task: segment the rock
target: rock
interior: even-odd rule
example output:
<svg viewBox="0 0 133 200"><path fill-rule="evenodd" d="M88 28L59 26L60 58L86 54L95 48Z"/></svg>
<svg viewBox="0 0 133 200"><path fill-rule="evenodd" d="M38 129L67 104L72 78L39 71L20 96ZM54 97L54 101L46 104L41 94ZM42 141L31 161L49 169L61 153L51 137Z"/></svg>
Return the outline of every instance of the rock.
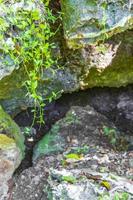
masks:
<svg viewBox="0 0 133 200"><path fill-rule="evenodd" d="M11 119L9 115L4 112L1 106L0 107L0 194L1 200L4 200L5 197L7 197L8 187L8 182L11 179L14 172L20 164L22 160L24 157L24 152L25 148L24 144L24 140L23 136L22 136L19 128L15 122Z"/></svg>
<svg viewBox="0 0 133 200"><path fill-rule="evenodd" d="M115 174L121 175L127 177L131 174L131 170L125 170L130 167L128 162L129 158L128 153L122 152L117 152L110 148L110 144L103 137L102 132L103 124L111 128L115 128L114 124L108 120L105 116L99 113L93 108L89 106L84 107L78 106L73 106L69 111L64 118L55 123L52 127L51 131L38 143L34 149L33 166L25 170L18 176L14 177L15 185L13 189L12 198L14 200L34 200L38 199L42 200L71 199L75 200L84 199L98 199L102 196L104 198L106 194L110 200L111 199L110 194L114 196L116 191L120 189L124 192L125 190L132 197L132 182L126 178L116 176Z"/></svg>
<svg viewBox="0 0 133 200"><path fill-rule="evenodd" d="M130 168L133 168L133 159L131 159L129 160Z"/></svg>
<svg viewBox="0 0 133 200"><path fill-rule="evenodd" d="M52 191L51 190L51 195L53 200L63 199L66 200L82 200L86 199L87 200L91 200L98 199L98 197L95 186L88 181L86 180L78 182L74 184L68 183L64 181L65 182L59 183L57 186L56 180L57 179L50 181L49 180L50 187ZM54 175L52 174L53 172L55 176L59 176L60 175L65 177L69 177L69 178L73 177L72 173L68 172L64 170L65 171L60 171L52 170L54 171L51 173L51 178ZM57 175L56 174L57 172Z"/></svg>
<svg viewBox="0 0 133 200"><path fill-rule="evenodd" d="M64 143L64 139L59 135L58 134L59 128L58 124L57 126L55 125L50 131L47 135L44 136L42 140L41 139L39 143L35 146L34 151L33 161L37 159L41 154L45 155L49 155L53 153L54 154L61 152L63 152L65 144Z"/></svg>
<svg viewBox="0 0 133 200"><path fill-rule="evenodd" d="M111 36L133 28L133 20L132 3L133 2L124 0L125 1L121 2L118 0L114 1L114 0L105 1L99 0L98 2L95 0L88 1L84 0L79 0L75 1L71 0L62 0L61 2L62 8L63 14L64 12L63 19L64 31L66 40L69 47L70 48L83 47L87 44L95 44L99 41L111 37Z"/></svg>
<svg viewBox="0 0 133 200"><path fill-rule="evenodd" d="M133 21L132 2L124 0L126 1L121 2L118 0L103 1L99 0L98 2L94 0L88 1L84 0L80 1L64 0L66 1L61 1L62 6L62 10L64 14L63 17L64 33L67 45L69 49L68 51L67 62L68 68L70 68L77 74L79 78L80 88L83 89L95 87L105 87L103 86L112 87L117 87L124 86L130 83L133 83L133 50L132 35Z"/></svg>
<svg viewBox="0 0 133 200"><path fill-rule="evenodd" d="M106 117L96 112L92 107L88 106L84 107L84 108L76 106L71 108L71 110L67 113L65 118L60 120L54 125L53 126L50 132L35 146L33 159L37 158L38 157L43 154L44 155L49 155L49 153L62 152L67 145L70 144L74 146L80 145L83 143L87 144L91 143L91 139L93 141L95 136L99 137L101 133L99 132L102 130L103 126L111 127L113 128L114 126ZM77 139L78 143L77 145L77 141L75 145L75 139L76 141ZM95 139L95 144L97 141L95 137ZM84 135L84 138L82 138L82 135ZM89 137L89 142L88 139L88 135Z"/></svg>
<svg viewBox="0 0 133 200"><path fill-rule="evenodd" d="M5 134L9 137L13 138L15 141L18 147L20 148L21 152L21 158L25 157L24 156L24 152L25 148L24 143L24 139L23 135L22 135L19 127L18 126L11 118L8 114L4 112L3 108L0 105L0 133Z"/></svg>
<svg viewBox="0 0 133 200"><path fill-rule="evenodd" d="M133 31L126 31L126 32L113 36L109 39L99 44L95 45L87 45L86 47L76 50L68 50L69 52L67 59L67 66L78 75L79 79L79 88L83 89L95 87L118 87L133 83L133 73L132 75L133 67L133 62L132 51L133 53L132 45L133 47L132 38L131 40Z"/></svg>
<svg viewBox="0 0 133 200"><path fill-rule="evenodd" d="M119 120L119 123L122 124L122 127L129 132L132 132L133 116L133 103L132 98L133 100L132 90L127 91L129 92L125 92L121 94L118 98L117 108L118 112L117 120ZM128 131L127 129L128 126ZM124 124L123 122L124 120Z"/></svg>
<svg viewBox="0 0 133 200"><path fill-rule="evenodd" d="M2 200L6 197L7 197L8 190L9 190L8 186L8 182L12 177L13 174L15 170L20 164L22 159L22 155L20 150L17 146L15 142L16 141L12 139L3 134L0 134L0 192L1 200Z"/></svg>

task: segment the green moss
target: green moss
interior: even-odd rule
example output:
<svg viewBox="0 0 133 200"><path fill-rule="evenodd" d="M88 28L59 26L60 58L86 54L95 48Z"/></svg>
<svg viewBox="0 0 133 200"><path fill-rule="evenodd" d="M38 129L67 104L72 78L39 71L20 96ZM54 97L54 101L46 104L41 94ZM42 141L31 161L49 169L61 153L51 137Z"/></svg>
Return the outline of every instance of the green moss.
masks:
<svg viewBox="0 0 133 200"><path fill-rule="evenodd" d="M89 88L97 86L104 87L104 86L111 87L116 87L125 86L128 84L133 83L133 58L129 59L126 59L126 57L124 58L119 60L117 64L115 61L115 63L106 69L100 72L95 68L96 69L91 69L89 74L87 77L83 78L83 83L84 83L82 87L86 88L90 87ZM127 65L128 62L128 67Z"/></svg>
<svg viewBox="0 0 133 200"><path fill-rule="evenodd" d="M23 86L22 88L22 83L26 80L27 76L23 67L21 68L13 71L11 75L5 77L1 80L0 81L0 99L10 99L15 97L16 99L18 98L22 98L22 97L24 98L26 94L26 90Z"/></svg>
<svg viewBox="0 0 133 200"><path fill-rule="evenodd" d="M23 135L22 135L19 127L18 126L11 118L7 113L6 114L0 105L0 133L4 133L5 134L9 137L14 139L17 145L20 149L22 154L22 157L24 157L24 149L25 151L24 139Z"/></svg>
<svg viewBox="0 0 133 200"><path fill-rule="evenodd" d="M46 155L55 154L59 152L63 152L64 148L64 139L59 135L59 131L60 127L59 128L58 124L57 124L52 127L52 128L41 140L35 147L34 152L33 160L37 159L40 155Z"/></svg>
<svg viewBox="0 0 133 200"><path fill-rule="evenodd" d="M112 42L116 42L116 45L120 40L121 42L121 44L117 52L117 54L112 61L112 63L104 69L100 69L102 70L96 68L92 68L89 70L87 71L90 73L86 74L84 73L81 79L82 79L81 83L81 85L83 81L83 85L82 88L91 88L96 86L96 87L100 86L101 87L107 86L108 87L118 87L125 86L128 84L133 83L133 63L132 48L131 48L133 44L132 36L132 32L128 31L124 34L121 34L112 38L109 42L114 43Z"/></svg>
<svg viewBox="0 0 133 200"><path fill-rule="evenodd" d="M4 134L0 134L0 149L9 149L16 146L15 141L14 139L8 137Z"/></svg>

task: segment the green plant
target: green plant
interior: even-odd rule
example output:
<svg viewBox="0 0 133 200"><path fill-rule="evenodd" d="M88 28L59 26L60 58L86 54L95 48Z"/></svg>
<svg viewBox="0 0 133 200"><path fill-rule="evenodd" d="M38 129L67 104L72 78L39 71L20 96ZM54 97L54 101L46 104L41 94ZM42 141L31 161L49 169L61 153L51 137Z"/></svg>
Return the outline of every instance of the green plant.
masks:
<svg viewBox="0 0 133 200"><path fill-rule="evenodd" d="M77 182L77 181L76 177L75 177L71 175L72 176L68 175L70 176L62 176L61 179L63 181L73 184Z"/></svg>
<svg viewBox="0 0 133 200"><path fill-rule="evenodd" d="M112 195L110 195L110 194L106 192L107 193L103 193L103 194L99 196L98 200L127 200L131 197L130 196L127 192L116 192Z"/></svg>
<svg viewBox="0 0 133 200"><path fill-rule="evenodd" d="M102 10L103 14L103 15L100 26L101 26L102 32L103 32L102 37L103 42L107 39L109 38L107 32L106 34L106 29L107 15L106 16L107 5L108 5L106 1L103 1L101 5Z"/></svg>
<svg viewBox="0 0 133 200"><path fill-rule="evenodd" d="M129 198L129 194L126 192L118 193L117 191L114 195L114 196L113 200L128 200Z"/></svg>
<svg viewBox="0 0 133 200"><path fill-rule="evenodd" d="M84 154L84 155L88 153L89 151L89 146L85 145L84 146L72 147L69 153L70 154L78 154L79 155ZM67 153L67 155L68 155L68 154Z"/></svg>
<svg viewBox="0 0 133 200"><path fill-rule="evenodd" d="M30 136L31 134L31 128L29 127L24 127L23 131L21 132L26 136Z"/></svg>
<svg viewBox="0 0 133 200"><path fill-rule="evenodd" d="M107 192L103 194L98 197L98 200L111 200L109 194Z"/></svg>
<svg viewBox="0 0 133 200"><path fill-rule="evenodd" d="M102 133L103 131L103 135L107 137L110 143L113 147L115 150L121 151L125 150L124 151L128 149L128 142L124 134L125 133L120 133L117 129L113 128L110 128L106 126L103 126Z"/></svg>
<svg viewBox="0 0 133 200"><path fill-rule="evenodd" d="M65 155L65 158L68 159L80 160L82 157L82 155L74 153L72 153Z"/></svg>
<svg viewBox="0 0 133 200"><path fill-rule="evenodd" d="M117 133L116 129L107 127L108 126L103 126L103 134L108 137L109 140L112 145L115 145L117 141Z"/></svg>
<svg viewBox="0 0 133 200"><path fill-rule="evenodd" d="M0 5L6 15L1 15L0 20L0 39L1 43L0 48L1 57L3 64L8 65L20 66L24 67L26 74L27 78L22 85L26 87L27 91L27 95L29 99L33 99L34 104L34 108L33 110L34 114L34 118L33 123L37 117L38 109L39 107L39 123L44 123L43 114L43 109L45 105L44 103L44 99L41 93L38 89L41 83L41 79L46 68L50 68L54 63L51 53L51 49L54 48L54 44L50 42L50 38L55 34L51 30L50 23L54 23L56 19L52 14L52 13L48 7L49 5L49 0L45 0L40 11L38 7L30 9L30 6L35 2L31 0L25 3L27 5L16 9L12 6L7 5L1 0ZM56 93L51 93L50 100L56 97ZM40 0L39 2L41 5L43 1ZM4 36L8 34L8 39Z"/></svg>

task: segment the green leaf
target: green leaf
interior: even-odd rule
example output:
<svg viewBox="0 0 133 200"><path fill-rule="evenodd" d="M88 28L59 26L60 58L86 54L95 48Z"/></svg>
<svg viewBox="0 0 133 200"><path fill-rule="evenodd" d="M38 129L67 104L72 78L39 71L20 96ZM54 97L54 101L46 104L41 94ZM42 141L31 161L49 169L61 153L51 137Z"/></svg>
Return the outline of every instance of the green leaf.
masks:
<svg viewBox="0 0 133 200"><path fill-rule="evenodd" d="M74 159L79 160L83 157L81 156L83 155L79 154L72 153L70 154L65 155L65 158L70 159Z"/></svg>
<svg viewBox="0 0 133 200"><path fill-rule="evenodd" d="M111 186L109 182L105 180L103 180L100 184L108 190L112 189L111 188Z"/></svg>
<svg viewBox="0 0 133 200"><path fill-rule="evenodd" d="M61 180L62 178L62 181L65 181L72 184L76 183L77 179L73 176L62 176Z"/></svg>
<svg viewBox="0 0 133 200"><path fill-rule="evenodd" d="M40 15L38 10L33 10L35 11L32 11L31 15L33 20L39 20L40 19Z"/></svg>

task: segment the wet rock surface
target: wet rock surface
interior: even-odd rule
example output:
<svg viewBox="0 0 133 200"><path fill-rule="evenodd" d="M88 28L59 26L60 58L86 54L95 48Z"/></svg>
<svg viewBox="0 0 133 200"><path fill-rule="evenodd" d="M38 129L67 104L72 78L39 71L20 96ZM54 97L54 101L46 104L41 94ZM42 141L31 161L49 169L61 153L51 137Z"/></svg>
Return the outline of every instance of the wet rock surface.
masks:
<svg viewBox="0 0 133 200"><path fill-rule="evenodd" d="M64 118L55 123L52 128L47 134L51 135L55 134L59 137L64 140L63 147L62 149L57 149L56 153L53 151L46 151L46 147L49 149L55 147L55 144L59 144L59 140L52 141L46 140L43 144L39 141L34 150L34 155L36 155L36 151L38 156L33 157L33 166L25 170L19 175L14 175L14 181L15 185L11 193L13 200L19 199L36 200L52 199L54 200L63 198L76 200L83 199L92 194L93 199L97 199L101 196L107 195L109 199L113 199L116 192L120 190L122 192L129 193L129 197L131 200L132 192L132 151L118 151L114 149L109 140L104 134L103 126L107 126L111 129L116 129L115 125L106 117L98 112L93 108L89 106L84 107L82 106L73 106ZM43 137L47 139L47 135ZM39 155L39 150L41 150Z"/></svg>

